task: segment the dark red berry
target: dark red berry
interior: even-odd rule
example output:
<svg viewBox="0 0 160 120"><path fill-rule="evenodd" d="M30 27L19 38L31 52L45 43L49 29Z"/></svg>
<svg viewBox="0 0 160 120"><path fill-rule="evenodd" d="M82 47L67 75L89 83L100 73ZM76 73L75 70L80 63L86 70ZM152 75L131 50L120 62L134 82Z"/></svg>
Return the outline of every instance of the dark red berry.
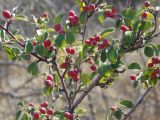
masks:
<svg viewBox="0 0 160 120"><path fill-rule="evenodd" d="M54 83L50 80L45 80L44 84L49 87L51 87L53 84Z"/></svg>
<svg viewBox="0 0 160 120"><path fill-rule="evenodd" d="M150 62L152 63L148 63L148 68L150 68L154 66L154 63Z"/></svg>
<svg viewBox="0 0 160 120"><path fill-rule="evenodd" d="M53 79L53 77L50 73L47 77L47 81L48 80L52 81Z"/></svg>
<svg viewBox="0 0 160 120"><path fill-rule="evenodd" d="M60 32L61 30L62 29L60 24L55 24L54 27L53 27L56 32Z"/></svg>
<svg viewBox="0 0 160 120"><path fill-rule="evenodd" d="M134 74L133 73L130 77L131 80L136 80L136 77L138 77Z"/></svg>
<svg viewBox="0 0 160 120"><path fill-rule="evenodd" d="M147 18L147 14L148 16L147 12L143 12L141 15L142 19L143 19Z"/></svg>
<svg viewBox="0 0 160 120"><path fill-rule="evenodd" d="M41 107L47 107L48 106L48 102L47 101L45 102L40 104Z"/></svg>
<svg viewBox="0 0 160 120"><path fill-rule="evenodd" d="M101 36L100 35L96 35L95 37L95 41L100 42L101 38Z"/></svg>
<svg viewBox="0 0 160 120"><path fill-rule="evenodd" d="M90 68L91 70L95 72L97 69L98 68L94 65L93 64Z"/></svg>
<svg viewBox="0 0 160 120"><path fill-rule="evenodd" d="M48 109L47 112L48 115L53 115L54 111L53 109Z"/></svg>
<svg viewBox="0 0 160 120"><path fill-rule="evenodd" d="M127 32L125 31L129 30L127 26L123 25L121 25L120 27L120 31L121 29L123 32Z"/></svg>
<svg viewBox="0 0 160 120"><path fill-rule="evenodd" d="M107 47L107 46L111 45L110 44L109 40L105 39L103 41L103 45Z"/></svg>
<svg viewBox="0 0 160 120"><path fill-rule="evenodd" d="M147 0L144 2L144 6L147 7L151 6L150 5L150 1L148 0Z"/></svg>
<svg viewBox="0 0 160 120"><path fill-rule="evenodd" d="M33 41L32 43L34 47L35 46L37 45L37 41Z"/></svg>
<svg viewBox="0 0 160 120"><path fill-rule="evenodd" d="M159 63L159 61L158 57L153 57L152 59L152 63L157 64Z"/></svg>
<svg viewBox="0 0 160 120"><path fill-rule="evenodd" d="M67 67L67 63L65 62L66 63L62 63L60 66L61 69L65 69Z"/></svg>
<svg viewBox="0 0 160 120"><path fill-rule="evenodd" d="M41 117L40 116L38 112L34 112L33 114L33 118L36 120L37 120Z"/></svg>
<svg viewBox="0 0 160 120"><path fill-rule="evenodd" d="M66 119L73 119L73 115L71 113L67 112L66 111L64 115Z"/></svg>
<svg viewBox="0 0 160 120"><path fill-rule="evenodd" d="M91 4L88 6L90 11L94 11L95 9L95 4Z"/></svg>
<svg viewBox="0 0 160 120"><path fill-rule="evenodd" d="M90 45L91 45L91 40L87 39L86 41L85 39L85 44Z"/></svg>
<svg viewBox="0 0 160 120"><path fill-rule="evenodd" d="M75 10L70 10L68 16L75 16L76 15L74 11Z"/></svg>
<svg viewBox="0 0 160 120"><path fill-rule="evenodd" d="M111 10L107 10L105 13L106 18L107 17L111 17Z"/></svg>
<svg viewBox="0 0 160 120"><path fill-rule="evenodd" d="M44 18L48 17L48 12L45 12L41 14L41 17L45 17Z"/></svg>
<svg viewBox="0 0 160 120"><path fill-rule="evenodd" d="M45 40L44 43L43 43L45 48L46 48L50 47L52 43L51 42L49 39L47 40Z"/></svg>
<svg viewBox="0 0 160 120"><path fill-rule="evenodd" d="M41 114L45 114L46 112L46 108L42 107L41 106L39 110Z"/></svg>
<svg viewBox="0 0 160 120"><path fill-rule="evenodd" d="M89 9L89 7L87 6L83 6L82 8L84 12L87 12Z"/></svg>
<svg viewBox="0 0 160 120"><path fill-rule="evenodd" d="M2 14L4 18L9 19L13 16L12 15L10 11L8 10L3 10Z"/></svg>
<svg viewBox="0 0 160 120"><path fill-rule="evenodd" d="M76 53L74 52L76 52L74 48L71 48L70 50L70 54L72 54L72 55Z"/></svg>

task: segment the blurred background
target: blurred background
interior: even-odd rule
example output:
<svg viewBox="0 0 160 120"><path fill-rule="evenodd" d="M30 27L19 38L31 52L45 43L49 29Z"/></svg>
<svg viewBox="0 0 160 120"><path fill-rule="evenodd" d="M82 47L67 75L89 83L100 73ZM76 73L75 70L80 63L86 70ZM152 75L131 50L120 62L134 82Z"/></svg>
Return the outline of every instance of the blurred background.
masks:
<svg viewBox="0 0 160 120"><path fill-rule="evenodd" d="M17 109L17 102L21 100L25 101L26 103L30 102L37 103L37 104L46 100L51 101L51 97L44 97L41 91L44 86L43 83L44 79L43 76L34 77L29 75L26 70L28 63L23 61L8 61L7 57L0 46L0 120L13 120ZM81 105L83 107L87 110L87 114L81 116L81 120L104 120L107 113L109 109L112 105L118 105L118 101L121 99L130 99L134 101L145 91L141 88L135 90L133 87L133 83L129 79L129 75L134 71L129 71L122 74L121 73L119 78L112 86L107 89L103 89L98 87L91 92L85 99ZM49 13L49 17L51 22L55 16L60 13L67 13L70 9L74 9L78 13L75 3L75 0L0 0L0 11L7 9L12 10L17 4L19 7L18 12L26 15L30 17L32 14L38 17L42 13L46 11ZM160 120L160 85L157 85L147 96L144 101L132 115L128 120ZM87 33L86 37L100 31L108 27L113 26L115 21L111 19L107 19L104 25L99 24L96 16L93 16L88 23L87 29ZM20 29L22 35L28 37L32 37L34 34L34 26L27 22L28 23L19 22L12 25L12 29ZM127 64L131 63L132 61L136 61L141 64L145 67L147 60L143 54L143 49L133 53L127 54L124 58ZM115 6L121 11L126 5L126 0L105 0L109 3L111 3ZM143 5L144 0L131 0L133 8L135 9L142 5ZM55 107L59 108L60 107L64 107L64 101L66 100L62 99L55 102ZM122 35L118 31L111 37L117 38ZM4 20L0 14L0 23L4 25ZM42 71L45 70L45 65L40 65ZM156 39L155 41L157 44L158 42ZM159 1L157 0L157 4Z"/></svg>

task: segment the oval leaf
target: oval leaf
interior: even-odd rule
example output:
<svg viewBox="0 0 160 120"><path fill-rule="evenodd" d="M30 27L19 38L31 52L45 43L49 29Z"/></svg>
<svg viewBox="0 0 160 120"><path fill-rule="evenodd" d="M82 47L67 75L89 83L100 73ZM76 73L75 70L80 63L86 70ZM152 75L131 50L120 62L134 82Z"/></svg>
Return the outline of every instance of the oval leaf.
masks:
<svg viewBox="0 0 160 120"><path fill-rule="evenodd" d="M124 100L120 101L120 104L126 107L131 108L134 106L133 102L129 100Z"/></svg>
<svg viewBox="0 0 160 120"><path fill-rule="evenodd" d="M138 63L132 63L128 65L128 69L139 69L140 71L141 67Z"/></svg>

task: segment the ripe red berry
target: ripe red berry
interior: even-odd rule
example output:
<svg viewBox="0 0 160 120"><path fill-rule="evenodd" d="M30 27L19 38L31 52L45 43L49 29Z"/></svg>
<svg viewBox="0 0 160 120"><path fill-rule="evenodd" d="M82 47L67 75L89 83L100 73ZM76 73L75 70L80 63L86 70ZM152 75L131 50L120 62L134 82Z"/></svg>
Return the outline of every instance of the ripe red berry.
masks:
<svg viewBox="0 0 160 120"><path fill-rule="evenodd" d="M136 80L136 77L138 77L134 74L133 73L130 77L131 80Z"/></svg>
<svg viewBox="0 0 160 120"><path fill-rule="evenodd" d="M71 50L69 47L65 49L68 54L70 54L70 50Z"/></svg>
<svg viewBox="0 0 160 120"><path fill-rule="evenodd" d="M110 45L110 44L109 40L105 39L104 41L103 39L103 45L106 47Z"/></svg>
<svg viewBox="0 0 160 120"><path fill-rule="evenodd" d="M48 12L45 12L41 14L41 17L45 17L44 18L48 17Z"/></svg>
<svg viewBox="0 0 160 120"><path fill-rule="evenodd" d="M68 16L75 16L76 15L74 11L75 10L70 10Z"/></svg>
<svg viewBox="0 0 160 120"><path fill-rule="evenodd" d="M73 119L73 115L71 113L67 112L66 111L64 115L66 119Z"/></svg>
<svg viewBox="0 0 160 120"><path fill-rule="evenodd" d="M88 38L86 41L85 39L85 44L90 45L91 45L91 42Z"/></svg>
<svg viewBox="0 0 160 120"><path fill-rule="evenodd" d="M141 15L142 19L143 19L147 18L147 14L148 16L147 12L143 12Z"/></svg>
<svg viewBox="0 0 160 120"><path fill-rule="evenodd" d="M111 10L107 10L105 13L106 18L107 17L111 17Z"/></svg>
<svg viewBox="0 0 160 120"><path fill-rule="evenodd" d="M10 11L8 10L3 10L2 14L4 18L9 19L13 16L12 15Z"/></svg>
<svg viewBox="0 0 160 120"><path fill-rule="evenodd" d="M49 87L51 87L53 84L54 83L50 80L45 80L44 84Z"/></svg>
<svg viewBox="0 0 160 120"><path fill-rule="evenodd" d="M88 6L90 11L94 11L95 9L95 4L91 4Z"/></svg>
<svg viewBox="0 0 160 120"><path fill-rule="evenodd" d="M53 109L48 109L47 112L48 115L53 115L54 111Z"/></svg>
<svg viewBox="0 0 160 120"><path fill-rule="evenodd" d="M38 112L34 112L33 114L33 118L36 120L37 120L41 117L40 116Z"/></svg>
<svg viewBox="0 0 160 120"><path fill-rule="evenodd" d="M52 81L53 79L53 77L50 73L47 77L47 81L48 80Z"/></svg>
<svg viewBox="0 0 160 120"><path fill-rule="evenodd" d="M154 79L156 78L159 71L159 69L154 69L154 70L151 75L151 78Z"/></svg>
<svg viewBox="0 0 160 120"><path fill-rule="evenodd" d="M78 16L74 15L76 16L70 16L69 18L69 22L72 24L70 25L76 26L77 25L79 20Z"/></svg>
<svg viewBox="0 0 160 120"><path fill-rule="evenodd" d="M61 69L65 69L67 67L67 63L65 62L61 64L60 67Z"/></svg>
<svg viewBox="0 0 160 120"><path fill-rule="evenodd" d="M159 61L158 57L153 57L152 59L152 63L157 64L159 63Z"/></svg>
<svg viewBox="0 0 160 120"><path fill-rule="evenodd" d="M147 7L151 6L150 5L150 1L148 0L147 0L144 2L144 6Z"/></svg>
<svg viewBox="0 0 160 120"><path fill-rule="evenodd" d="M104 49L105 47L105 45L103 44L98 44L98 50Z"/></svg>
<svg viewBox="0 0 160 120"><path fill-rule="evenodd" d="M45 114L46 112L46 108L42 107L41 106L39 110L41 114Z"/></svg>
<svg viewBox="0 0 160 120"><path fill-rule="evenodd" d="M72 54L72 55L76 53L74 52L76 52L74 48L71 48L70 50L70 54Z"/></svg>
<svg viewBox="0 0 160 120"><path fill-rule="evenodd" d="M38 41L33 40L35 41L32 42L33 46L36 46L37 42Z"/></svg>
<svg viewBox="0 0 160 120"><path fill-rule="evenodd" d="M152 62L150 63L148 63L148 68L150 68L154 66L154 63Z"/></svg>
<svg viewBox="0 0 160 120"><path fill-rule="evenodd" d="M96 35L95 37L95 41L100 42L101 38L101 36L100 35Z"/></svg>
<svg viewBox="0 0 160 120"><path fill-rule="evenodd" d="M47 107L48 106L48 102L47 101L45 102L40 104L41 107Z"/></svg>
<svg viewBox="0 0 160 120"><path fill-rule="evenodd" d="M78 82L80 80L79 76L74 76L73 79L74 82Z"/></svg>
<svg viewBox="0 0 160 120"><path fill-rule="evenodd" d="M61 30L62 29L60 24L55 24L54 27L53 27L56 32L60 32Z"/></svg>
<svg viewBox="0 0 160 120"><path fill-rule="evenodd" d="M47 48L51 46L51 42L48 38L48 40L45 40L44 43L43 43L45 48Z"/></svg>
<svg viewBox="0 0 160 120"><path fill-rule="evenodd" d="M84 12L87 12L89 9L89 7L87 6L83 6L82 8Z"/></svg>
<svg viewBox="0 0 160 120"><path fill-rule="evenodd" d="M121 29L123 32L127 32L125 31L129 30L127 26L123 25L121 25L120 27L120 31Z"/></svg>
<svg viewBox="0 0 160 120"><path fill-rule="evenodd" d="M116 7L113 6L112 9L112 13L117 13L117 11Z"/></svg>
<svg viewBox="0 0 160 120"><path fill-rule="evenodd" d="M97 69L98 68L94 65L93 64L90 68L91 70L95 72Z"/></svg>

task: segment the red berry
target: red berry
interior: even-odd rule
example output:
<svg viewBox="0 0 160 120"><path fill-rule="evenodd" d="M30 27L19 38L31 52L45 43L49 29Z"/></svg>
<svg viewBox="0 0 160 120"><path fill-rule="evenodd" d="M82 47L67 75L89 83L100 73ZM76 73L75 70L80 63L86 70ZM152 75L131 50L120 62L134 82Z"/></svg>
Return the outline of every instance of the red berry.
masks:
<svg viewBox="0 0 160 120"><path fill-rule="evenodd" d="M136 80L136 77L138 77L134 74L133 73L130 77L131 80Z"/></svg>
<svg viewBox="0 0 160 120"><path fill-rule="evenodd" d="M113 6L112 9L112 13L117 13L117 11L116 7Z"/></svg>
<svg viewBox="0 0 160 120"><path fill-rule="evenodd" d="M88 63L90 64L94 64L94 60L93 59L89 59Z"/></svg>
<svg viewBox="0 0 160 120"><path fill-rule="evenodd" d="M150 1L148 0L147 0L144 2L144 6L147 7L151 6L150 5Z"/></svg>
<svg viewBox="0 0 160 120"><path fill-rule="evenodd" d="M52 81L53 79L53 77L50 73L47 77L47 81L48 80Z"/></svg>
<svg viewBox="0 0 160 120"><path fill-rule="evenodd" d="M91 4L88 6L90 11L94 11L95 9L95 4Z"/></svg>
<svg viewBox="0 0 160 120"><path fill-rule="evenodd" d="M129 30L127 26L123 25L121 25L120 28L123 32L127 32L125 31Z"/></svg>
<svg viewBox="0 0 160 120"><path fill-rule="evenodd" d="M154 66L154 63L150 62L152 63L148 63L148 68L150 68Z"/></svg>
<svg viewBox="0 0 160 120"><path fill-rule="evenodd" d="M154 79L156 78L159 71L159 69L154 69L154 70L151 75L151 78Z"/></svg>
<svg viewBox="0 0 160 120"><path fill-rule="evenodd" d="M147 12L143 12L141 15L142 19L148 18L147 17Z"/></svg>
<svg viewBox="0 0 160 120"><path fill-rule="evenodd" d="M53 115L54 111L53 109L48 109L47 112L48 115Z"/></svg>
<svg viewBox="0 0 160 120"><path fill-rule="evenodd" d="M38 41L34 41L32 42L33 46L36 46L37 42Z"/></svg>
<svg viewBox="0 0 160 120"><path fill-rule="evenodd" d="M75 10L70 10L68 16L75 16L76 15L74 11Z"/></svg>
<svg viewBox="0 0 160 120"><path fill-rule="evenodd" d="M55 24L53 28L54 28L56 32L60 32L61 30L62 29L60 24Z"/></svg>
<svg viewBox="0 0 160 120"><path fill-rule="evenodd" d="M159 61L158 57L154 57L153 59L152 57L152 63L157 64L159 63Z"/></svg>
<svg viewBox="0 0 160 120"><path fill-rule="evenodd" d="M103 45L107 47L107 46L111 45L110 44L109 40L105 39L104 41L103 39Z"/></svg>
<svg viewBox="0 0 160 120"><path fill-rule="evenodd" d="M74 76L73 79L74 82L78 82L80 80L79 76Z"/></svg>
<svg viewBox="0 0 160 120"><path fill-rule="evenodd" d="M60 66L61 69L65 69L67 67L67 63L62 63Z"/></svg>
<svg viewBox="0 0 160 120"><path fill-rule="evenodd" d="M100 35L96 35L95 37L95 41L100 42L101 38L101 36Z"/></svg>
<svg viewBox="0 0 160 120"><path fill-rule="evenodd" d="M115 18L116 14L113 12L112 11L110 17L113 18Z"/></svg>
<svg viewBox="0 0 160 120"><path fill-rule="evenodd" d="M50 80L45 80L44 84L49 87L51 87L53 84L54 83Z"/></svg>
<svg viewBox="0 0 160 120"><path fill-rule="evenodd" d="M4 18L9 19L10 19L12 15L10 11L8 10L3 10L2 14Z"/></svg>
<svg viewBox="0 0 160 120"><path fill-rule="evenodd" d="M70 50L70 54L72 54L72 55L76 53L74 52L76 52L74 48L71 48Z"/></svg>
<svg viewBox="0 0 160 120"><path fill-rule="evenodd" d="M89 9L89 7L87 6L83 6L82 8L84 12L87 12Z"/></svg>
<svg viewBox="0 0 160 120"><path fill-rule="evenodd" d="M45 40L44 43L43 43L45 48L47 48L51 46L51 42L48 38L48 40Z"/></svg>
<svg viewBox="0 0 160 120"><path fill-rule="evenodd" d="M91 70L95 72L97 69L98 68L94 65L93 64L90 68Z"/></svg>
<svg viewBox="0 0 160 120"><path fill-rule="evenodd" d="M45 17L44 18L48 17L48 12L45 12L41 14L41 17Z"/></svg>
<svg viewBox="0 0 160 120"><path fill-rule="evenodd" d="M33 114L33 118L36 120L37 120L41 117L40 116L38 112L34 112Z"/></svg>
<svg viewBox="0 0 160 120"><path fill-rule="evenodd" d="M107 17L111 17L111 11L109 10L108 9L105 13L106 18Z"/></svg>
<svg viewBox="0 0 160 120"><path fill-rule="evenodd" d="M41 114L45 114L46 113L46 109L44 107L40 107L39 111L40 111Z"/></svg>
<svg viewBox="0 0 160 120"><path fill-rule="evenodd" d="M69 19L69 23L70 21L71 25L76 26L78 24L78 20L79 20L78 16L70 16Z"/></svg>
<svg viewBox="0 0 160 120"><path fill-rule="evenodd" d="M104 49L105 47L105 45L103 44L98 44L98 50Z"/></svg>
<svg viewBox="0 0 160 120"><path fill-rule="evenodd" d="M48 106L48 102L47 101L45 102L40 104L41 107L47 107Z"/></svg>
<svg viewBox="0 0 160 120"><path fill-rule="evenodd" d="M66 119L73 119L73 115L71 113L67 112L66 111L64 115Z"/></svg>
<svg viewBox="0 0 160 120"><path fill-rule="evenodd" d="M70 54L71 48L67 47L69 48L66 48L66 51L69 55Z"/></svg>
<svg viewBox="0 0 160 120"><path fill-rule="evenodd" d="M86 41L85 39L85 43L88 45L91 45L91 40L87 39Z"/></svg>
<svg viewBox="0 0 160 120"><path fill-rule="evenodd" d="M95 37L90 37L89 40L92 41L90 42L95 41Z"/></svg>

